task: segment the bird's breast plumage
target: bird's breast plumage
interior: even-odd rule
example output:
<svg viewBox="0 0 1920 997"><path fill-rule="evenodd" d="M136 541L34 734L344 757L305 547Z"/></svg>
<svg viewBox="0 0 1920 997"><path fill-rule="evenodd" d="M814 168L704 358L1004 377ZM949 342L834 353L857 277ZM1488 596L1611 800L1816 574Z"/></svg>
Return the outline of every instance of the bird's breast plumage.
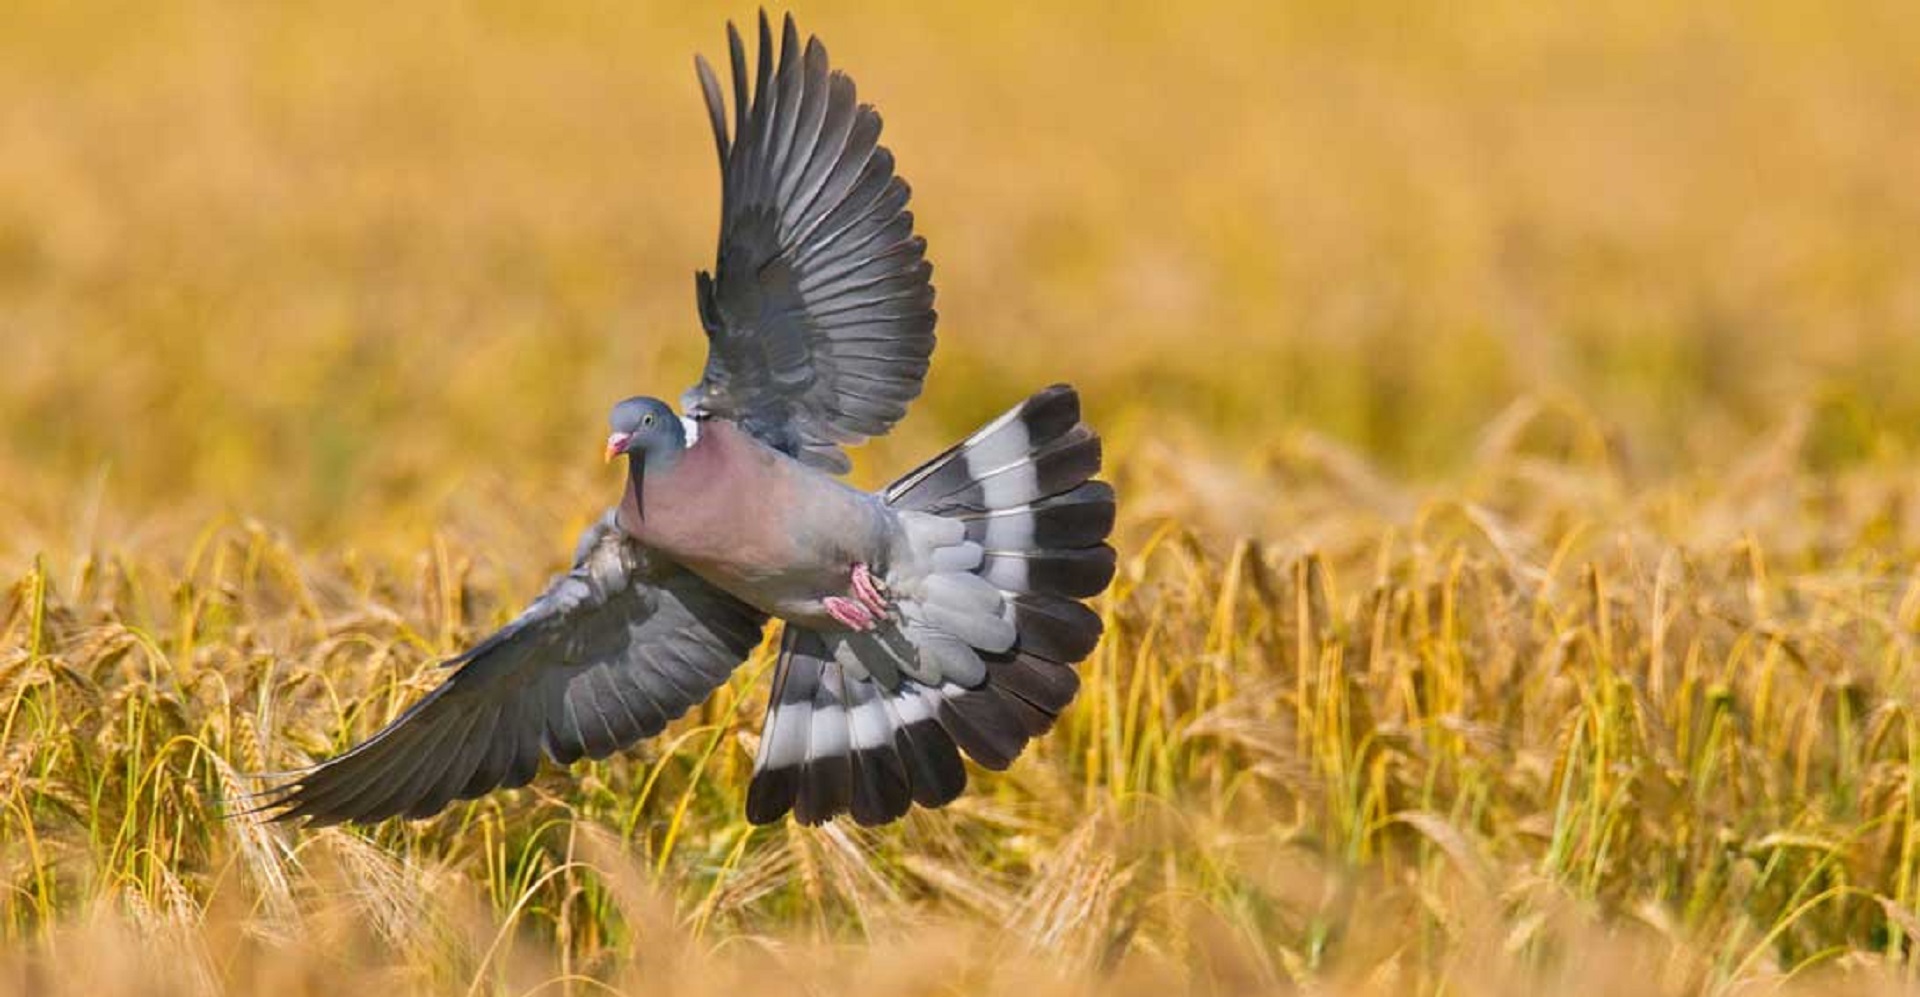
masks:
<svg viewBox="0 0 1920 997"><path fill-rule="evenodd" d="M894 516L875 498L765 446L729 422L707 421L697 439L671 467L632 474L618 514L622 528L641 543L662 553L750 605L795 622L816 622L824 617L820 599L845 592L853 562L883 568L899 526Z"/></svg>

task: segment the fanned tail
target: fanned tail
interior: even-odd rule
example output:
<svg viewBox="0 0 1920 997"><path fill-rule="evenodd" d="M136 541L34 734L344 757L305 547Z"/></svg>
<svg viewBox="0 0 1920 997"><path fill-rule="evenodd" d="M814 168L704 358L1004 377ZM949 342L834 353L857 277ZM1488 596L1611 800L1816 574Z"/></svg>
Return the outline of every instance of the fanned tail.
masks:
<svg viewBox="0 0 1920 997"><path fill-rule="evenodd" d="M1105 542L1114 524L1115 496L1110 485L1093 479L1101 465L1100 438L1080 420L1079 396L1068 385L1055 385L1032 397L887 488L882 499L903 518L909 557L926 572L913 593L901 595L898 624L870 634L828 634L788 627L746 812L755 823L771 822L791 810L802 823L815 824L847 811L863 826L894 821L914 803L933 808L954 800L967 784L960 752L993 771L1007 768L1031 739L1046 732L1077 693L1079 680L1071 665L1090 655L1102 634L1102 618L1082 602L1106 590L1115 571L1115 552Z"/></svg>

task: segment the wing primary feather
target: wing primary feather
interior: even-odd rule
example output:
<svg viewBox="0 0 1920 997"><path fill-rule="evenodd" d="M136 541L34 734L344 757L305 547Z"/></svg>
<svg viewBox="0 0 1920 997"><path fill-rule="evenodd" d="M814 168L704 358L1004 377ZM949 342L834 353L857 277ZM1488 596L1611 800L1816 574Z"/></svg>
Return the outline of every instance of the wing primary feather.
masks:
<svg viewBox="0 0 1920 997"><path fill-rule="evenodd" d="M749 107L748 74L743 40L735 25L729 21L727 28L734 100L735 124L733 138L736 145L742 141L747 132Z"/></svg>
<svg viewBox="0 0 1920 997"><path fill-rule="evenodd" d="M331 808L369 790L370 784L384 777L389 770L412 754L411 747L432 729L423 725L410 725L396 721L355 749L328 761L286 788L285 796L268 806L285 804L287 808L276 815L275 820L310 818L322 808ZM329 819L320 823L337 823L339 819Z"/></svg>
<svg viewBox="0 0 1920 997"><path fill-rule="evenodd" d="M802 98L796 115L794 131L776 190L777 203L784 206L780 212L780 227L783 240L790 240L805 209L795 196L817 151L831 97L825 50L816 38L810 38L801 61Z"/></svg>
<svg viewBox="0 0 1920 997"><path fill-rule="evenodd" d="M385 744L382 751L365 757L378 763L369 769L359 765L350 765L334 771L334 792L320 793L311 801L303 800L300 815L310 817L310 822L321 826L359 819L371 813L402 788L418 770L418 760L429 756L447 734L447 728L441 723L421 723L417 734L403 742L396 739Z"/></svg>
<svg viewBox="0 0 1920 997"><path fill-rule="evenodd" d="M492 733L502 710L500 703L480 704L466 730L450 755L445 769L430 782L427 792L405 809L409 817L428 817L445 808L472 779L482 760L490 751Z"/></svg>
<svg viewBox="0 0 1920 997"><path fill-rule="evenodd" d="M867 245L877 231L885 231L899 218L908 200L909 190L906 184L875 165L883 160L878 149L868 165L877 183L862 182L837 206L820 221L817 234L809 234L794 255L793 268L805 272L838 259ZM895 241L904 241L906 233L901 233Z"/></svg>
<svg viewBox="0 0 1920 997"><path fill-rule="evenodd" d="M837 288L821 298L821 306L813 313L822 326L832 327L837 324L829 319L840 319L855 310L890 305L902 305L893 309L882 309L876 313L904 319L930 307L934 296L931 288L922 280L915 280L915 273L909 272L885 277L865 285Z"/></svg>
<svg viewBox="0 0 1920 997"><path fill-rule="evenodd" d="M482 703L476 714L476 720L458 754L436 786L438 801L434 811L446 806L460 795L465 788L487 764L492 757L497 740L496 733L505 710L505 704L497 702Z"/></svg>
<svg viewBox="0 0 1920 997"><path fill-rule="evenodd" d="M759 12L754 95L753 100L751 145L746 151L742 188L744 205L755 205L759 203L761 192L760 180L769 165L773 113L778 94L772 82L774 51L769 23L764 9Z"/></svg>
<svg viewBox="0 0 1920 997"><path fill-rule="evenodd" d="M846 230L865 218L870 207L886 194L894 178L892 157L889 150L876 144L880 128L878 115L866 113L870 108L860 105L840 161L821 190L817 207L809 206L808 220L794 236L793 245L797 247L794 264L798 269L823 249L831 247ZM862 146L866 147L864 152L855 151Z"/></svg>
<svg viewBox="0 0 1920 997"><path fill-rule="evenodd" d="M775 84L777 96L767 176L768 192L777 208L779 203L778 190L791 154L805 97L800 50L793 19L790 13L784 17L779 58Z"/></svg>
<svg viewBox="0 0 1920 997"><path fill-rule="evenodd" d="M418 803L447 769L458 752L477 717L475 711L465 709L441 723L441 735L421 748L415 759L412 773L389 793L362 804L362 813L353 817L377 820L405 812Z"/></svg>
<svg viewBox="0 0 1920 997"><path fill-rule="evenodd" d="M510 772L519 740L514 729L516 704L508 703L500 708L495 718L491 734L487 740L487 749L467 781L457 794L458 799L473 799L501 785Z"/></svg>
<svg viewBox="0 0 1920 997"><path fill-rule="evenodd" d="M834 71L828 75L825 113L813 153L793 194L795 222L789 237L792 244L801 244L822 216L833 209L859 179L873 150L873 140L851 154L854 127L860 120L855 85L843 74ZM876 117L871 136L877 141L878 125Z"/></svg>
<svg viewBox="0 0 1920 997"><path fill-rule="evenodd" d="M701 86L712 129L719 161L724 172L730 151L730 145L725 116L726 109L720 84L707 60L703 56L695 54L696 72Z"/></svg>
<svg viewBox="0 0 1920 997"><path fill-rule="evenodd" d="M853 286L866 286L880 280L910 275L923 280L931 275L931 267L924 261L925 241L923 237L914 236L877 252L837 261L833 264L809 268L800 274L797 286L804 292L813 292L843 283Z"/></svg>

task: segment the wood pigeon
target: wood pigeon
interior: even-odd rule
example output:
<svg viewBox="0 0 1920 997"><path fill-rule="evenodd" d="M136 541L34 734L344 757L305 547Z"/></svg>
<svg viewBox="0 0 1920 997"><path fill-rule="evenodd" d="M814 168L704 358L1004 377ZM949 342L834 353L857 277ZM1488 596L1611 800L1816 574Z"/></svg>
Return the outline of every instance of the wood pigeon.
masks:
<svg viewBox="0 0 1920 997"><path fill-rule="evenodd" d="M812 825L844 812L869 826L953 801L968 781L960 754L1001 771L1069 705L1079 685L1073 668L1101 638L1102 619L1081 602L1104 591L1114 575L1114 491L1096 479L1102 450L1068 385L1045 389L877 494L854 489L835 476L849 467L841 448L887 432L920 392L935 340L931 272L877 115L811 37L802 50L788 16L776 62L764 12L751 93L743 40L729 24L734 119L729 131L721 85L706 61L695 59L722 167L722 225L715 271L697 274L698 310L710 347L702 379L682 397L683 417L657 398L630 398L612 409L606 459L628 458L625 495L582 536L572 566L512 622L447 663L451 676L369 740L270 789L264 811L314 824L429 817L458 800L531 781L543 755L560 764L606 756L653 735L717 689L760 641L769 617L785 624L746 814L756 824L788 814Z"/></svg>

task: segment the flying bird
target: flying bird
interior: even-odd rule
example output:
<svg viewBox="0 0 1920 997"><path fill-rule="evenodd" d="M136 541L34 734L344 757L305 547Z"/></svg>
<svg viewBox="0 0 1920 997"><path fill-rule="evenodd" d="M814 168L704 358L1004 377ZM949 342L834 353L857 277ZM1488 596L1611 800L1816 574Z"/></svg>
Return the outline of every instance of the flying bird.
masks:
<svg viewBox="0 0 1920 997"><path fill-rule="evenodd" d="M776 58L764 11L752 71L739 32L729 25L733 119L719 80L704 58L695 60L722 169L722 223L714 270L696 274L697 310L710 349L701 380L681 397L682 415L657 398L633 397L612 407L605 457L627 461L625 493L581 538L571 567L507 625L446 663L450 676L368 740L271 788L263 810L311 825L429 817L455 801L530 782L545 757L560 765L609 755L658 733L729 679L776 617L785 623L745 813L756 824L793 816L811 825L844 813L869 826L953 801L968 783L961 752L988 770L1004 770L1077 694L1075 664L1094 650L1102 619L1084 604L1112 581L1115 495L1097 476L1102 450L1070 386L1048 387L876 494L845 484L846 447L888 432L920 392L936 339L930 267L876 113L813 37L802 47L789 15Z"/></svg>

